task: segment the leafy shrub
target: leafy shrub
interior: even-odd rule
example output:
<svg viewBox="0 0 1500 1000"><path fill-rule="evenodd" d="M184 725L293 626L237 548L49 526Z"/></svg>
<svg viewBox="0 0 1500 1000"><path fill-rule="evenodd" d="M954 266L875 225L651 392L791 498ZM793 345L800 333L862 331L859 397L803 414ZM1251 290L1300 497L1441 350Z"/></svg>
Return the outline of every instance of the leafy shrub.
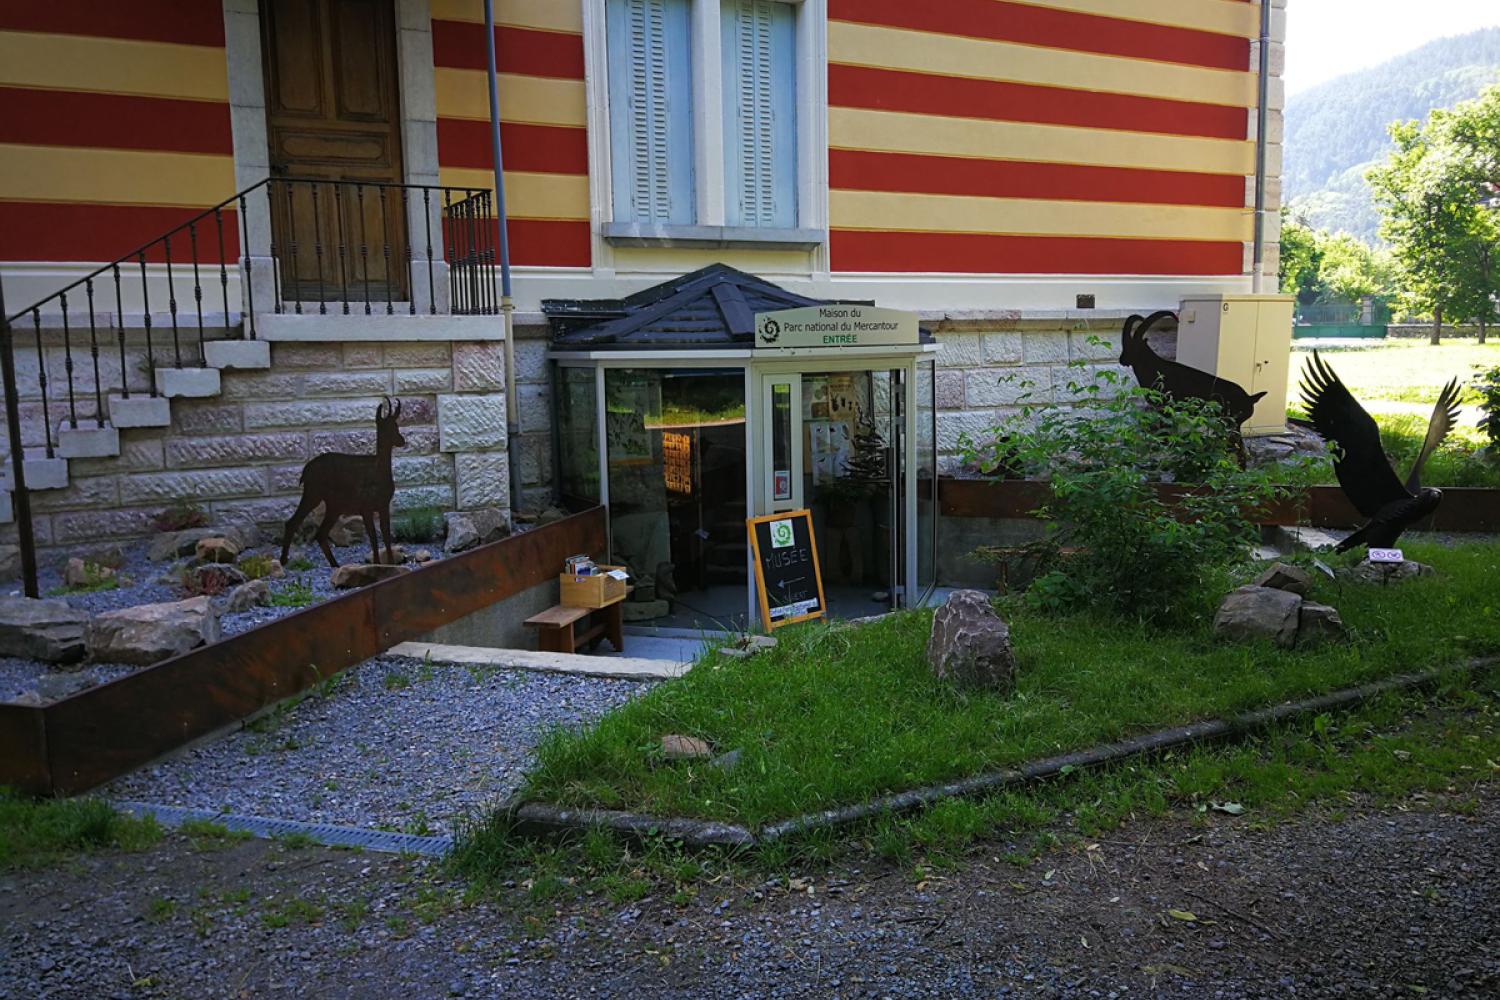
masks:
<svg viewBox="0 0 1500 1000"><path fill-rule="evenodd" d="M422 507L400 513L392 518L391 528L393 536L396 541L407 543L421 543L438 541L441 537L444 526L443 513L441 509L436 507Z"/></svg>
<svg viewBox="0 0 1500 1000"><path fill-rule="evenodd" d="M228 578L225 574L214 572L199 573L196 568L185 568L178 575L179 584L188 597L206 596L213 597L222 595L231 588Z"/></svg>
<svg viewBox="0 0 1500 1000"><path fill-rule="evenodd" d="M1481 414L1478 426L1487 438L1490 450L1500 450L1500 365L1486 370L1480 370L1471 387L1478 396Z"/></svg>
<svg viewBox="0 0 1500 1000"><path fill-rule="evenodd" d="M190 500L180 499L156 514L152 520L152 527L159 532L169 532L204 526L209 522L203 509Z"/></svg>
<svg viewBox="0 0 1500 1000"><path fill-rule="evenodd" d="M1047 523L1047 539L1057 550L1076 549L1034 580L1027 596L1040 607L1061 610L1093 606L1144 620L1164 616L1194 594L1210 572L1241 557L1256 537L1256 524L1249 512L1279 493L1264 471L1242 468L1218 404L1193 400L1173 401L1152 390L1122 387L1123 377L1110 370L1095 373L1091 380L1079 365L1074 371L1082 380L1057 388L1059 406L1024 404L1017 415L991 430L983 441L962 440L965 460L977 464L1003 447L1026 473L1049 481L1051 499L1034 513ZM1180 483L1182 491L1169 499L1158 494L1161 483Z"/></svg>

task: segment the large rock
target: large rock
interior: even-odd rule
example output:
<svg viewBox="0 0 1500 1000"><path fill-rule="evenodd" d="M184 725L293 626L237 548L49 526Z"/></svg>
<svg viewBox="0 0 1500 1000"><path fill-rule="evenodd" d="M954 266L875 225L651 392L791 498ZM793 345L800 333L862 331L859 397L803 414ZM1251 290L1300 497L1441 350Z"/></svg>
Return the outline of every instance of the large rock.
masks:
<svg viewBox="0 0 1500 1000"><path fill-rule="evenodd" d="M235 545L240 552L252 546L258 538L258 532L248 525L236 523L217 526L206 526L163 533L152 539L147 551L147 558L152 561L164 561L184 557L196 557L199 542L205 539L218 538L226 539Z"/></svg>
<svg viewBox="0 0 1500 1000"><path fill-rule="evenodd" d="M1350 570L1345 571L1350 578L1358 582L1382 584L1402 582L1420 577L1431 575L1436 571L1429 565L1411 560L1405 560L1400 563L1372 563L1367 557Z"/></svg>
<svg viewBox="0 0 1500 1000"><path fill-rule="evenodd" d="M241 547L235 540L221 536L198 539L195 548L196 558L205 563L233 564L241 552Z"/></svg>
<svg viewBox="0 0 1500 1000"><path fill-rule="evenodd" d="M351 589L361 587L393 577L411 572L411 568L403 565L369 564L353 564L336 567L332 572L331 577L332 586L337 589Z"/></svg>
<svg viewBox="0 0 1500 1000"><path fill-rule="evenodd" d="M1301 595L1278 589L1251 585L1238 588L1225 597L1215 615L1213 626L1215 636L1232 641L1248 641L1268 639L1283 648L1290 648L1295 644L1299 625L1299 610L1303 602Z"/></svg>
<svg viewBox="0 0 1500 1000"><path fill-rule="evenodd" d="M1283 562L1276 562L1256 578L1252 585L1287 591L1305 597L1312 589L1313 581L1310 575L1299 567Z"/></svg>
<svg viewBox="0 0 1500 1000"><path fill-rule="evenodd" d="M456 553L507 537L511 531L509 519L505 512L494 508L484 508L471 511L448 512L444 516L447 528L445 552Z"/></svg>
<svg viewBox="0 0 1500 1000"><path fill-rule="evenodd" d="M226 606L226 611L230 613L247 611L252 608L269 604L270 589L268 579L257 579L237 586L231 591Z"/></svg>
<svg viewBox="0 0 1500 1000"><path fill-rule="evenodd" d="M1329 642L1341 642L1348 639L1349 632L1335 608L1327 605L1304 601L1298 612L1298 622L1297 643L1298 647L1311 646Z"/></svg>
<svg viewBox="0 0 1500 1000"><path fill-rule="evenodd" d="M91 654L96 661L149 665L220 639L219 617L206 595L182 601L144 605L96 615L88 625L88 646Z"/></svg>
<svg viewBox="0 0 1500 1000"><path fill-rule="evenodd" d="M937 678L952 680L962 686L1009 692L1015 685L1016 664L1007 623L997 615L985 594L975 590L959 590L951 594L934 616L927 652L928 664Z"/></svg>
<svg viewBox="0 0 1500 1000"><path fill-rule="evenodd" d="M248 576L235 566L209 562L201 565L188 567L184 572L184 587L192 594L213 596L225 593L247 582Z"/></svg>
<svg viewBox="0 0 1500 1000"><path fill-rule="evenodd" d="M368 535L365 529L363 519L357 515L343 515L330 530L329 539L334 546L344 547L361 544L368 544Z"/></svg>
<svg viewBox="0 0 1500 1000"><path fill-rule="evenodd" d="M56 663L72 663L82 659L86 652L85 633L88 620L87 615L61 600L39 600L22 597L0 597L0 654Z"/></svg>

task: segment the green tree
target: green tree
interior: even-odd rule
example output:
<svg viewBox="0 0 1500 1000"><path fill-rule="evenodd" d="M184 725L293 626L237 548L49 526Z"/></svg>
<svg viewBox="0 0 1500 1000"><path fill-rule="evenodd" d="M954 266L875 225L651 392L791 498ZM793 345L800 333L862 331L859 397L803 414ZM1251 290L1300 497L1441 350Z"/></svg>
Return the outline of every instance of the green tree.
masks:
<svg viewBox="0 0 1500 1000"><path fill-rule="evenodd" d="M1287 210L1283 209L1280 236L1279 285L1282 294L1295 296L1300 304L1309 305L1318 300L1322 291L1319 281L1322 253L1320 233L1299 220L1290 217Z"/></svg>
<svg viewBox="0 0 1500 1000"><path fill-rule="evenodd" d="M1443 318L1477 321L1484 332L1494 318L1495 298L1500 289L1500 223L1491 202L1500 185L1500 86L1493 86L1476 99L1447 110L1434 110L1425 123L1410 121L1392 123L1390 133L1396 147L1386 162L1366 174L1382 215L1381 234L1390 244L1400 279L1402 303L1410 310L1433 317L1432 342L1439 343Z"/></svg>

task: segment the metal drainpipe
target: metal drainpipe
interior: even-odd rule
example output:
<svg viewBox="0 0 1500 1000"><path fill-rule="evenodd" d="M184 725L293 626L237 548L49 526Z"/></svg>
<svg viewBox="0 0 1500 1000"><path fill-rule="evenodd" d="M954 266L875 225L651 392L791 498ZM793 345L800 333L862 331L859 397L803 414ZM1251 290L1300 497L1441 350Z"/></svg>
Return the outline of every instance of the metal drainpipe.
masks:
<svg viewBox="0 0 1500 1000"><path fill-rule="evenodd" d="M506 409L508 492L512 514L518 509L521 501L519 459L516 448L519 436L518 403L515 387L515 361L512 293L499 113L493 0L484 0L487 59L487 68L494 182L495 189L501 274L501 310L503 321L504 385Z"/></svg>
<svg viewBox="0 0 1500 1000"><path fill-rule="evenodd" d="M1258 94L1256 147L1253 261L1252 292L1259 295L1263 290L1263 269L1265 242L1265 217L1266 171L1269 71L1269 59L1271 0L1260 0L1260 28L1257 90Z"/></svg>

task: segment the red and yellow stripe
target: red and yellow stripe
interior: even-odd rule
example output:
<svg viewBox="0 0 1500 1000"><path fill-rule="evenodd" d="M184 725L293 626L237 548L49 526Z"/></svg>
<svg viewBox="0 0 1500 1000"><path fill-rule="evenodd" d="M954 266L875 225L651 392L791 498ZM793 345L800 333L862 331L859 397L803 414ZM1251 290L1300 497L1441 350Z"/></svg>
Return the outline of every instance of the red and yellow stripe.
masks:
<svg viewBox="0 0 1500 1000"><path fill-rule="evenodd" d="M586 267L592 262L581 3L576 0L497 0L495 36L505 162L505 185L512 262L520 265ZM489 190L493 188L483 9L481 0L433 0L432 9L440 175L443 184Z"/></svg>
<svg viewBox="0 0 1500 1000"><path fill-rule="evenodd" d="M222 14L218 5L146 0L124 4L96 0L65 3L0 5L0 233L0 260L106 261L152 239L233 192L234 175ZM218 229L211 222L200 235L200 260L218 260ZM235 214L224 214L224 254L232 259L238 250Z"/></svg>
<svg viewBox="0 0 1500 1000"><path fill-rule="evenodd" d="M918 5L896 0L829 0L829 137L831 257L835 271L1183 275L1240 275L1253 220L1245 206L1246 176L1253 171L1253 144L1246 139L1256 91L1249 46L1258 26L1254 5L1243 0L956 0Z"/></svg>

